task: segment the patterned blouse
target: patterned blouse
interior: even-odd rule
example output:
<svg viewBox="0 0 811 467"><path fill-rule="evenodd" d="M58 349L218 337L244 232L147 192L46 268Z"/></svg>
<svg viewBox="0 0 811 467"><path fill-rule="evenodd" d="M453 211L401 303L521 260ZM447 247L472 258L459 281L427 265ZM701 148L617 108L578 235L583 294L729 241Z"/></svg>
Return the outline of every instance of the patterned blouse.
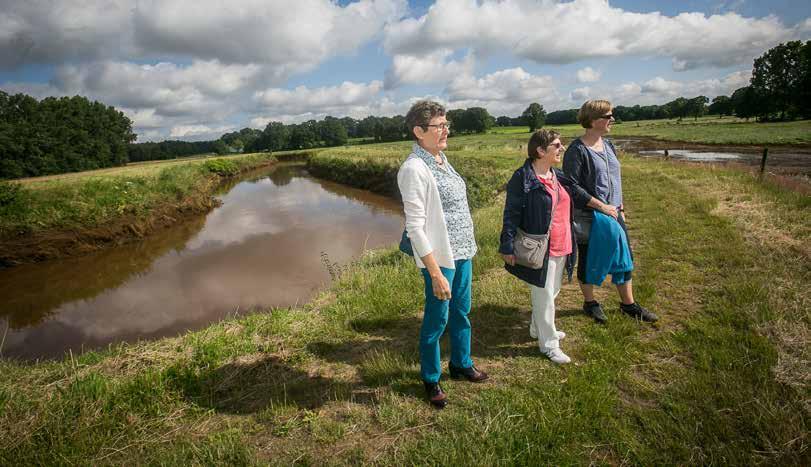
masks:
<svg viewBox="0 0 811 467"><path fill-rule="evenodd" d="M477 252L472 219L467 200L465 181L451 166L443 152L439 153L443 161L442 166L436 163L434 156L415 143L412 152L423 160L430 170L436 182L440 198L454 260L471 259Z"/></svg>

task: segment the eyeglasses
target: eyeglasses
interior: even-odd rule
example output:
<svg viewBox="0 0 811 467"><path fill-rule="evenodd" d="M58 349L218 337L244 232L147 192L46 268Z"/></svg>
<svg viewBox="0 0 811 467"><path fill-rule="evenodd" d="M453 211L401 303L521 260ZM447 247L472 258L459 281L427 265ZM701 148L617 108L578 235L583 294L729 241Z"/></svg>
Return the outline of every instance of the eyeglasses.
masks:
<svg viewBox="0 0 811 467"><path fill-rule="evenodd" d="M451 127L451 123L449 122L445 122L447 123L435 124L431 124L421 125L425 128L430 127L436 127L440 132L443 131L450 131Z"/></svg>
<svg viewBox="0 0 811 467"><path fill-rule="evenodd" d="M613 118L613 113L609 113L609 114L604 115L598 118L599 119L609 119Z"/></svg>
<svg viewBox="0 0 811 467"><path fill-rule="evenodd" d="M562 143L559 141L555 143L550 143L549 146L553 146L558 149L560 149L563 147L563 143Z"/></svg>

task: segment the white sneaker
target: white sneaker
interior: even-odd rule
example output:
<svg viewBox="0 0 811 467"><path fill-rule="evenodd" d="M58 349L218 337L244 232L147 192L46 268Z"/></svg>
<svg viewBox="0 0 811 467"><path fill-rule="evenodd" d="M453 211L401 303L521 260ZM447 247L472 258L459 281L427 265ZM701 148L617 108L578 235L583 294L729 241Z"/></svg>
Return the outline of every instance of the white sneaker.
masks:
<svg viewBox="0 0 811 467"><path fill-rule="evenodd" d="M552 349L548 349L542 352L553 362L557 364L566 364L571 362L571 359L559 348L554 348Z"/></svg>
<svg viewBox="0 0 811 467"><path fill-rule="evenodd" d="M562 340L566 337L566 333L562 331L556 331L556 336L558 340ZM530 337L533 339L538 339L537 334L534 327L530 327Z"/></svg>

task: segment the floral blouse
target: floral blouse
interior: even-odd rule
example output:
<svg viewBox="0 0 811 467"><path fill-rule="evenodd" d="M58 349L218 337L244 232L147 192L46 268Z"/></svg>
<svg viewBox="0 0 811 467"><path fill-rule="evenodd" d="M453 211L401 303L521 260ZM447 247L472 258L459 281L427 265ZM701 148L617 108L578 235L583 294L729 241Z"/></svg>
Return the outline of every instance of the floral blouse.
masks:
<svg viewBox="0 0 811 467"><path fill-rule="evenodd" d="M472 219L467 200L465 180L452 168L443 152L439 153L443 161L442 165L436 163L434 156L415 143L413 147L413 153L422 159L430 170L436 182L439 193L454 260L471 259L477 252Z"/></svg>

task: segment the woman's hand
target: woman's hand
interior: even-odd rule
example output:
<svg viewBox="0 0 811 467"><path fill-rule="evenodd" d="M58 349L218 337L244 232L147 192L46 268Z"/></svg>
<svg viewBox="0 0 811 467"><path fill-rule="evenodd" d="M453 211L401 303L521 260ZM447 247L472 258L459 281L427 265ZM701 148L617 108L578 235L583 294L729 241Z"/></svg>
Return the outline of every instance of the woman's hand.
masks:
<svg viewBox="0 0 811 467"><path fill-rule="evenodd" d="M514 266L516 258L515 255L509 255L501 254L502 257L505 263Z"/></svg>
<svg viewBox="0 0 811 467"><path fill-rule="evenodd" d="M440 273L435 278L432 274L431 280L433 291L436 298L440 300L451 300L451 291L450 286L447 280L444 275Z"/></svg>
<svg viewBox="0 0 811 467"><path fill-rule="evenodd" d="M610 216L616 220L618 217L618 208L615 206L607 204L603 204L599 209L602 213L607 215Z"/></svg>

